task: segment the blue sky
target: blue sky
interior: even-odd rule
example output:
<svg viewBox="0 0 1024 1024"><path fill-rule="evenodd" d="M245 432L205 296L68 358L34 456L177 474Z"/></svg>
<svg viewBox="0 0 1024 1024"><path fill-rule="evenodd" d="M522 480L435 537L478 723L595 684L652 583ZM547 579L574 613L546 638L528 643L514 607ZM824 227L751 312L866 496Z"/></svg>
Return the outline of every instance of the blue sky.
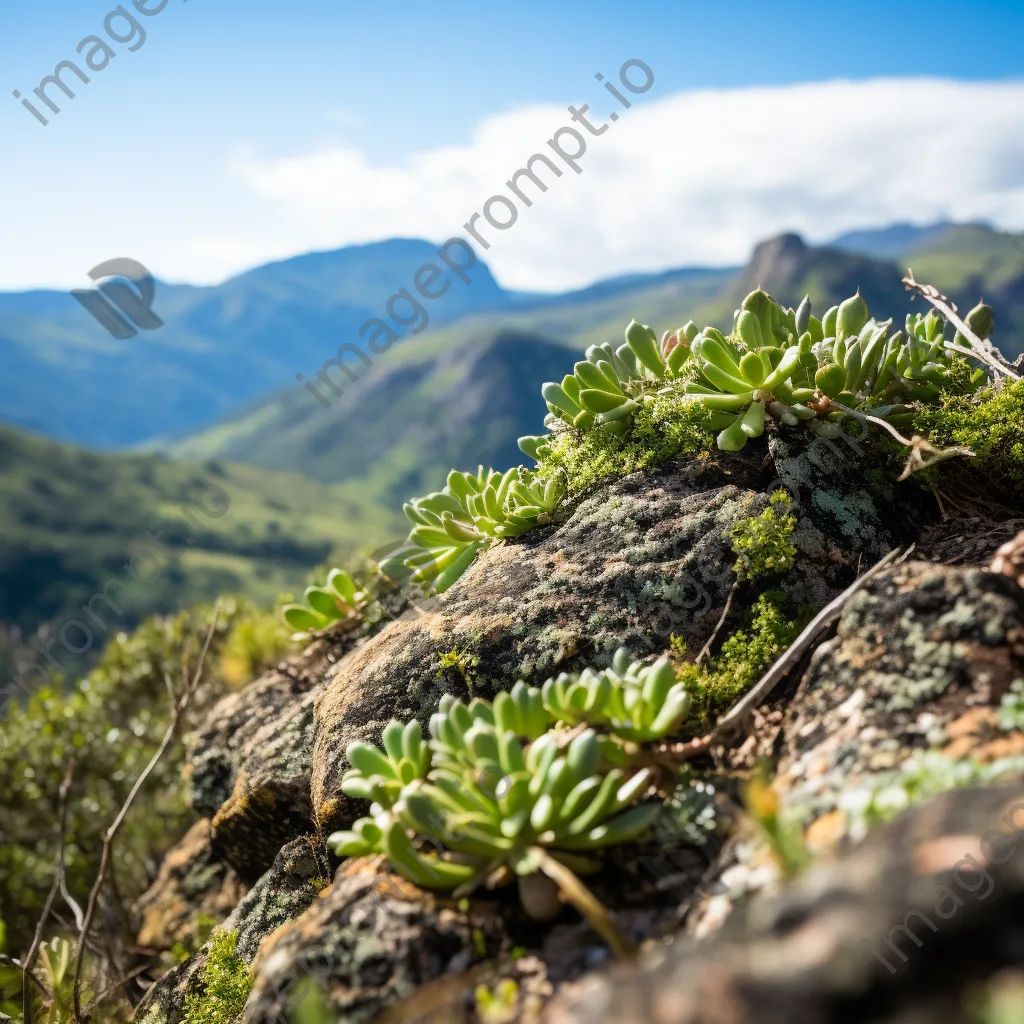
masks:
<svg viewBox="0 0 1024 1024"><path fill-rule="evenodd" d="M113 43L117 56L43 129L9 93L16 88L26 95L88 34L101 33L111 0L55 0L6 6L0 17L0 64L8 92L1 106L0 214L9 242L0 258L0 288L75 283L89 266L131 244L158 271L180 279L209 280L290 250L371 239L375 225L338 220L333 236L304 227L340 212L289 208L266 182L276 163L336 150L359 154L365 170L414 172L418 155L474 146L484 126L533 110L542 144L556 109L572 102L602 103L594 72L614 76L623 59L639 57L655 70L656 84L644 101L654 104L697 90L730 91L847 79L930 77L1013 86L1024 81L1024 4L1004 2L812 4L517 3L513 5L396 3L364 6L316 0L290 5L265 0L171 0L160 14L142 19L148 39L135 53ZM962 207L1024 221L1024 193L1017 204L1020 149L1003 139L990 156L1009 160L1012 189L1000 200ZM500 277L528 287L527 255L510 255L544 232L530 227L505 253L490 253ZM397 206L393 217L379 214L380 234L421 233L435 224ZM692 257L712 261L716 250L706 242L668 252L663 244L643 269ZM375 191L405 187L386 175L358 177L359 187ZM1013 135L1012 89L1003 121L994 120L987 130ZM973 92L962 111L997 102L996 93ZM635 239L613 269L617 272L638 263ZM603 275L582 264L561 285ZM638 156L657 138L636 133ZM750 106L753 118L781 108L772 104ZM625 152L632 127L617 129ZM953 195L933 202L956 212ZM301 167L286 180L303 189ZM451 210L452 231L461 224L462 212ZM611 148L593 164L614 162ZM908 208L909 220L932 210ZM192 247L175 234L189 229Z"/></svg>

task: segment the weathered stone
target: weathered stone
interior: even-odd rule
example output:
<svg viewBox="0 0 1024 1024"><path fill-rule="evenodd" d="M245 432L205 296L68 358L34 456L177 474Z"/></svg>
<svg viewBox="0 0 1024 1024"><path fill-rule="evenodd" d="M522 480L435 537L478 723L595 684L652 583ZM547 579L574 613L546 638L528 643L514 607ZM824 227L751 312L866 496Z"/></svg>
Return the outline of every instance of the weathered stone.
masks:
<svg viewBox="0 0 1024 1024"><path fill-rule="evenodd" d="M950 792L876 830L855 851L837 861L817 865L782 895L755 904L729 921L721 934L700 944L684 938L658 950L642 965L591 976L563 991L544 1015L545 1024L842 1024L966 1024L965 999L973 984L992 977L1002 968L1024 966L1021 921L1024 910L1024 834L1015 824L1024 821L1024 781L1007 785Z"/></svg>
<svg viewBox="0 0 1024 1024"><path fill-rule="evenodd" d="M655 472L634 475L606 486L565 513L560 524L488 550L450 591L424 602L344 659L317 700L312 787L316 816L324 827L344 825L356 812L356 804L340 794L340 780L347 766L343 751L355 739L375 741L390 718L428 717L444 692L490 696L521 678L535 684L560 671L606 662L617 647L626 646L637 656L662 652L674 633L697 651L713 629L734 579L729 529L737 520L763 511L777 479L750 455L720 462L673 463ZM851 538L836 526L832 506L801 505L802 522L794 538L801 556L796 568L779 581L798 605L822 605L848 582L851 569L864 552L891 545L894 536L883 528L883 517L867 498L870 516ZM440 657L456 651L465 667L441 671Z"/></svg>
<svg viewBox="0 0 1024 1024"><path fill-rule="evenodd" d="M321 639L243 690L225 698L216 705L192 743L186 768L194 809L212 817L214 845L220 856L250 885L269 868L282 845L314 827L309 791L313 730L313 702L327 671L352 644L340 638Z"/></svg>
<svg viewBox="0 0 1024 1024"><path fill-rule="evenodd" d="M272 866L241 901L224 923L224 930L237 931L236 954L250 963L257 955L261 941L278 927L299 917L328 883L330 870L326 848L317 836L303 836L285 845L278 854Z"/></svg>
<svg viewBox="0 0 1024 1024"><path fill-rule="evenodd" d="M460 911L456 901L425 893L406 882L381 873L382 864L372 859L343 863L332 886L323 892L300 918L280 928L263 946L254 965L256 982L243 1013L242 1024L278 1024L293 1008L302 990L299 982L308 978L322 989L339 1019L353 1024L374 1019L389 1005L443 974L460 971L510 945L496 913L475 902L473 911Z"/></svg>
<svg viewBox="0 0 1024 1024"><path fill-rule="evenodd" d="M206 964L208 947L204 947L186 961L174 967L151 987L137 1007L132 1018L133 1024L182 1024L186 997L198 983Z"/></svg>
<svg viewBox="0 0 1024 1024"><path fill-rule="evenodd" d="M210 928L221 923L245 894L246 888L232 869L221 860L213 848L211 822L205 818L197 821L179 843L165 855L157 878L138 902L137 909L143 916L137 939L138 945L159 950L168 950L179 943L190 949L200 945Z"/></svg>
<svg viewBox="0 0 1024 1024"><path fill-rule="evenodd" d="M809 804L815 817L835 808L839 793L867 774L894 769L915 750L941 746L944 728L973 706L998 704L1015 679L1024 678L1024 591L1006 577L980 569L961 569L922 563L908 563L877 576L850 600L842 615L836 638L819 648L787 712L778 782L792 801Z"/></svg>

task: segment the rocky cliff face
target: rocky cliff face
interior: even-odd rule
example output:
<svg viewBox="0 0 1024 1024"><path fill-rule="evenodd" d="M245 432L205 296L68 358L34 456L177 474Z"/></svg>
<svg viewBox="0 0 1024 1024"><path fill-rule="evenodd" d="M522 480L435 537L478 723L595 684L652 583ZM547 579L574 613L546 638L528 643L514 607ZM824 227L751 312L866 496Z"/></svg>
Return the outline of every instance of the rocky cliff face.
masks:
<svg viewBox="0 0 1024 1024"><path fill-rule="evenodd" d="M240 1019L249 1024L288 1020L311 978L333 1009L331 1021L541 1021L967 1021L962 996L969 985L1024 962L1014 920L1024 902L1024 860L997 861L982 839L1024 794L1020 781L948 794L877 829L870 826L944 788L1013 776L1011 759L1024 753L1024 735L1001 707L1024 682L1024 596L1012 551L991 570L994 550L1024 524L987 521L948 565L951 531L931 496L914 482L865 489L859 466L837 448L775 448L675 463L607 485L560 513L552 525L488 551L449 592L402 609L373 636L328 636L218 706L192 744L189 770L197 821L145 898L147 943L180 935L201 908L238 933L236 954L253 971L254 987ZM792 607L809 612L827 604L883 553L916 539L912 557L880 574L845 604L837 630L789 673L737 740L695 760L676 825L639 844L609 850L603 871L587 883L645 953L638 963L607 970L608 949L572 910L545 927L525 919L514 897L501 889L460 900L423 892L371 858L337 861L323 843L329 830L349 825L364 809L339 791L349 742L377 739L391 717L428 717L442 695L491 696L522 678L533 685L563 670L606 664L620 645L640 657L701 648L718 625L734 582L730 526L764 509L780 484L796 498L795 564L773 582ZM778 797L818 865L787 889L783 863L745 812L741 781L767 759L776 765ZM188 992L202 992L209 945L154 986L136 1015L144 1024L181 1024ZM896 948L911 954L891 974L871 947L916 912L936 914L932 890L946 885L964 906L918 945L896 936ZM473 992L515 980L506 1014L478 1008ZM740 584L724 627L744 626L756 591ZM972 885L985 871L999 889L983 902L952 887L959 876Z"/></svg>

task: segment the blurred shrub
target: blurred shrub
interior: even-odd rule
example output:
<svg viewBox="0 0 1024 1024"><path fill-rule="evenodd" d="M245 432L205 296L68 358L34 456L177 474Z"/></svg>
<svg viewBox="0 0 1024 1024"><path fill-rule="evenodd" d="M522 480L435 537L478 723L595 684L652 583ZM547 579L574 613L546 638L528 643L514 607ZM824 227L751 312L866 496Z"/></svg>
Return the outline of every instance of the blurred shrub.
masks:
<svg viewBox="0 0 1024 1024"><path fill-rule="evenodd" d="M193 673L211 620L211 605L145 621L130 637L122 633L111 640L96 667L75 685L43 688L8 709L6 721L0 722L0 785L4 810L0 825L0 917L6 924L6 951L15 956L26 949L50 884L57 850L58 790L69 761L75 760L75 777L69 800L65 855L68 890L83 906L97 869L103 834L159 743L169 721L170 703L164 676L181 692L183 672ZM288 649L276 615L239 600L224 599L202 680L177 738L147 781L143 797L136 801L118 837L106 894L109 902L104 920L117 922L132 939L131 904L152 881L164 852L182 836L192 819L181 778L185 738L217 699L248 681Z"/></svg>

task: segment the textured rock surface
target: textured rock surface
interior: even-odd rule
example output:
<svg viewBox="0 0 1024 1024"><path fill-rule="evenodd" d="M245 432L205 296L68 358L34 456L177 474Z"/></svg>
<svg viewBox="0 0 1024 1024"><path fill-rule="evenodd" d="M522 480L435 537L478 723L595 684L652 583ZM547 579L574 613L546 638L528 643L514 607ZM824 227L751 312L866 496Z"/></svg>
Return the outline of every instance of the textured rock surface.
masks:
<svg viewBox="0 0 1024 1024"><path fill-rule="evenodd" d="M270 867L279 849L291 839L309 831L314 826L309 791L313 730L313 702L329 667L352 645L346 636L320 640L240 692L220 700L192 743L187 767L193 808L212 817L214 845L220 857L251 884Z"/></svg>
<svg viewBox="0 0 1024 1024"><path fill-rule="evenodd" d="M495 964L519 977L536 1013L553 988L599 964L608 951L572 910L546 930L525 924L508 892L464 906L390 885L374 896L375 867L361 862L343 864L332 887L315 896L325 871L318 845L298 837L344 825L363 808L339 794L345 748L354 738L376 738L391 717L426 717L443 692L490 695L521 678L537 683L555 672L603 662L622 644L639 656L664 652L673 633L696 651L715 627L735 578L728 530L738 520L763 511L774 488L784 484L797 499L796 566L775 581L796 606L820 607L879 554L914 535L928 519L920 488L885 486L845 504L840 499L854 463L835 451L774 447L774 464L761 444L743 454L670 465L609 484L565 511L554 525L488 551L447 594L419 603L373 637L322 642L218 706L194 744L190 766L195 807L212 816L212 849L254 887L226 923L239 931L240 955L255 962L256 986L245 1011L248 1024L280 1020L303 976L314 974L344 1020L368 1020L395 1003L416 1007L423 985L440 1012L465 1006L477 978L499 979ZM617 913L621 927L637 940L675 930L684 922L699 885L717 877L729 854L718 856L718 840L699 849L683 834L610 853L606 870L589 881L595 893ZM181 1000L203 957L202 952L159 983L141 1020L176 1024ZM738 590L726 631L741 627L758 589L745 585ZM851 637L891 618L882 607L899 596L878 590L879 608L860 624L843 622ZM767 753L779 738L788 691L779 697L763 743ZM735 820L736 786L714 797L723 827ZM807 687L801 699L842 726L834 708ZM963 608L988 594L983 580L964 591ZM531 953L514 964L507 957L513 937ZM954 587L934 598L959 607ZM879 670L897 675L904 665L882 663ZM1007 622L1015 616L1011 602L1000 613ZM876 662L879 651L850 656ZM927 677L927 658L915 665Z"/></svg>
<svg viewBox="0 0 1024 1024"><path fill-rule="evenodd" d="M330 871L326 849L317 837L307 836L291 841L282 848L271 867L254 886L224 923L224 930L237 930L236 954L250 963L257 955L261 941L278 927L300 916L328 883Z"/></svg>
<svg viewBox="0 0 1024 1024"><path fill-rule="evenodd" d="M221 923L232 911L245 894L246 888L232 869L221 860L212 845L212 829L209 819L200 819L174 848L166 854L156 880L138 902L137 909L143 916L138 936L139 945L160 950L168 950L178 942L195 949L200 930Z"/></svg>
<svg viewBox="0 0 1024 1024"><path fill-rule="evenodd" d="M590 977L559 996L544 1017L547 1024L851 1024L969 1024L965 1002L971 983L991 976L1002 967L1024 965L1024 783L949 793L876 830L850 856L814 868L784 894L756 905L729 923L721 935L701 945L683 939L657 953L644 966Z"/></svg>
<svg viewBox="0 0 1024 1024"><path fill-rule="evenodd" d="M372 1020L395 1000L412 994L418 987L445 973L463 971L475 962L497 954L507 944L498 915L459 911L456 902L423 893L404 880L398 885L388 882L375 861L349 861L340 869L333 886L321 894L302 917L277 931L264 945L254 967L258 979L243 1014L243 1024L277 1024L294 1007L302 978L313 979L326 993L339 1018L351 1024Z"/></svg>
<svg viewBox="0 0 1024 1024"><path fill-rule="evenodd" d="M903 763L913 750L946 746L951 738L948 728L972 708L997 704L1016 679L1024 678L1024 592L1009 578L976 568L962 569L911 562L876 577L847 603L835 638L820 647L786 714L779 784L784 789L796 788L796 798L814 801L818 814L834 808L839 792L866 774L890 770ZM968 749L959 746L948 752L961 757ZM968 748L977 755L977 743Z"/></svg>
<svg viewBox="0 0 1024 1024"><path fill-rule="evenodd" d="M449 592L421 604L341 662L317 701L312 788L314 809L323 827L343 825L356 809L338 788L347 764L342 753L353 739L375 739L391 717L426 716L444 691L490 695L522 678L537 684L556 672L604 661L622 644L639 656L665 650L673 633L697 651L713 628L734 578L728 528L739 519L760 513L779 479L748 458L669 465L658 471L625 478L584 499L556 526L489 550ZM801 523L794 537L801 561L780 583L798 605L821 606L849 581L851 567L896 543L884 520L910 526L912 518L885 517L866 494L838 521L832 503L801 505ZM788 452L779 454L797 494L818 483L822 492L836 496L848 464ZM453 650L474 660L464 673L439 670L439 655Z"/></svg>
<svg viewBox="0 0 1024 1024"><path fill-rule="evenodd" d="M279 853L272 866L240 901L221 926L224 931L237 931L235 952L243 961L250 962L257 956L262 940L280 926L298 917L308 908L327 881L324 875L327 870L326 851L315 837L303 837L287 844ZM210 945L209 941L195 955L175 967L155 984L137 1010L135 1020L140 1024L180 1024L183 1018L186 996L202 984L202 975Z"/></svg>

